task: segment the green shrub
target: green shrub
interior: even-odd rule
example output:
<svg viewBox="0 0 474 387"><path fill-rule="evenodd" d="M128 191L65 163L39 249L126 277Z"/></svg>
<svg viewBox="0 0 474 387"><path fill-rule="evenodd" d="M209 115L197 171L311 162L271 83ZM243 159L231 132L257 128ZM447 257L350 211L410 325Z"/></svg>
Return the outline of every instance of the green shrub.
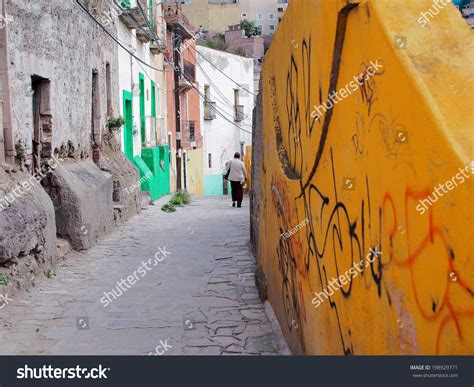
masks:
<svg viewBox="0 0 474 387"><path fill-rule="evenodd" d="M190 194L186 191L178 191L175 195L175 197L180 198L181 202L184 204L188 204L191 202L191 198Z"/></svg>
<svg viewBox="0 0 474 387"><path fill-rule="evenodd" d="M169 213L174 212L176 212L176 207L170 202L169 202L162 207L162 211Z"/></svg>
<svg viewBox="0 0 474 387"><path fill-rule="evenodd" d="M3 273L0 273L0 285L7 285L8 281L8 277Z"/></svg>
<svg viewBox="0 0 474 387"><path fill-rule="evenodd" d="M123 126L125 122L122 116L117 116L119 117L109 117L108 120L107 124L109 131L109 132L113 133L114 132L119 132L121 127Z"/></svg>
<svg viewBox="0 0 474 387"><path fill-rule="evenodd" d="M175 206L183 206L183 202L182 198L178 196L174 196L170 201L169 203L170 203Z"/></svg>

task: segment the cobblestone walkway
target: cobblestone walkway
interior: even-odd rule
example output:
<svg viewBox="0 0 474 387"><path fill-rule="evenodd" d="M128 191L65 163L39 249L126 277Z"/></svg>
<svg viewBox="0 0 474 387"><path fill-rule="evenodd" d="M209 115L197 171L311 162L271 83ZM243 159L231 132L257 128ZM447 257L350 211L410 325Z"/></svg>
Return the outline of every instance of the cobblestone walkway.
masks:
<svg viewBox="0 0 474 387"><path fill-rule="evenodd" d="M98 245L84 253L72 253L58 265L52 278L38 279L35 287L19 293L9 305L0 311L0 354L34 354L167 355L288 354L278 328L259 299L254 282L255 261L249 249L249 223L248 200L242 209L232 208L227 198L215 197L198 197L189 205L171 214L162 212L160 202L146 210L106 238ZM119 292L118 281L130 278L127 286L122 282L123 291ZM144 267L142 262L157 262ZM103 292L109 293L107 301Z"/></svg>

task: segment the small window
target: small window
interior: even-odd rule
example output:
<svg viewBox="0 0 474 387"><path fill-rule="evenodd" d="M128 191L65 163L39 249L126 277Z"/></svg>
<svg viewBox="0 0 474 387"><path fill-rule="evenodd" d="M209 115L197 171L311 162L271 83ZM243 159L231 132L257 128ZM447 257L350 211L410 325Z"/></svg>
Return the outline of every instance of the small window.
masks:
<svg viewBox="0 0 474 387"><path fill-rule="evenodd" d="M268 13L268 19L271 20L275 20L275 13Z"/></svg>
<svg viewBox="0 0 474 387"><path fill-rule="evenodd" d="M278 12L284 12L284 8L282 7L278 7Z"/></svg>
<svg viewBox="0 0 474 387"><path fill-rule="evenodd" d="M271 24L269 26L269 30L271 31L275 31L275 25Z"/></svg>
<svg viewBox="0 0 474 387"><path fill-rule="evenodd" d="M256 15L256 19L259 20L263 20L263 13L257 13Z"/></svg>
<svg viewBox="0 0 474 387"><path fill-rule="evenodd" d="M263 33L264 29L264 26L260 24L259 23L258 28L259 28L261 33Z"/></svg>
<svg viewBox="0 0 474 387"><path fill-rule="evenodd" d="M208 155L208 167L211 168L212 168L212 155L210 152Z"/></svg>
<svg viewBox="0 0 474 387"><path fill-rule="evenodd" d="M247 13L242 13L241 16L242 18L246 18L247 17Z"/></svg>

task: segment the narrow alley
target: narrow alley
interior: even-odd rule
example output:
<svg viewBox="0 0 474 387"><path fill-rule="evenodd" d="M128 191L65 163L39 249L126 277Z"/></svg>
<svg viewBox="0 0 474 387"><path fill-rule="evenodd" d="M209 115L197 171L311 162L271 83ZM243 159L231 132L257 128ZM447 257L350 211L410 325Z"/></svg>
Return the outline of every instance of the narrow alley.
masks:
<svg viewBox="0 0 474 387"><path fill-rule="evenodd" d="M289 353L277 324L271 323L259 298L254 279L255 261L249 248L248 202L240 209L230 207L227 197L194 197L192 203L174 213L161 212L161 206L168 198L164 197L86 252L74 252L61 262L50 277L38 280L34 286L17 295L1 315L1 354L100 355L210 355L257 354L272 355ZM126 286L117 287L117 283L131 275L151 258L153 260L135 281L130 280ZM108 292L110 302L104 302L104 292ZM155 255L161 260L155 266Z"/></svg>

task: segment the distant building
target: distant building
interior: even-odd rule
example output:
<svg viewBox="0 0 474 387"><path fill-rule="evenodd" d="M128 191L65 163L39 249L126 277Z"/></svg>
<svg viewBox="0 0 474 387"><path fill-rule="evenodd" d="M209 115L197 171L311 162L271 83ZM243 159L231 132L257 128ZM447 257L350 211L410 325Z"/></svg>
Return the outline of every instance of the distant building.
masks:
<svg viewBox="0 0 474 387"><path fill-rule="evenodd" d="M171 190L185 189L192 194L202 195L204 183L202 157L203 159L203 147L200 125L200 96L196 92L199 87L196 77L196 41L199 35L184 14L181 5L174 1L166 1L162 4L164 17L167 24L167 47L165 57L167 63L166 70L168 122L168 134L170 146L171 180Z"/></svg>
<svg viewBox="0 0 474 387"><path fill-rule="evenodd" d="M277 29L279 24L288 5L289 0L239 0L240 13L241 20L247 20L254 21L261 29L263 35L273 35Z"/></svg>
<svg viewBox="0 0 474 387"><path fill-rule="evenodd" d="M223 174L226 162L233 158L234 152L239 151L244 157L247 147L251 145L252 133L252 122L254 101L253 74L253 59L235 55L201 46L198 46L197 79L199 86L200 93L204 98L201 102L202 107L200 116L204 143L204 195L223 195L225 188ZM219 70L212 65L218 65Z"/></svg>
<svg viewBox="0 0 474 387"><path fill-rule="evenodd" d="M225 32L225 42L227 46L227 51L231 52L254 59L254 86L255 94L258 94L261 69L261 65L264 55L264 42L265 38L262 36L246 37L245 31L241 29L239 24L228 27L230 29Z"/></svg>
<svg viewBox="0 0 474 387"><path fill-rule="evenodd" d="M196 29L201 29L219 32L224 32L228 27L230 25L238 24L240 20L240 8L237 0L183 0L183 11L184 13Z"/></svg>

